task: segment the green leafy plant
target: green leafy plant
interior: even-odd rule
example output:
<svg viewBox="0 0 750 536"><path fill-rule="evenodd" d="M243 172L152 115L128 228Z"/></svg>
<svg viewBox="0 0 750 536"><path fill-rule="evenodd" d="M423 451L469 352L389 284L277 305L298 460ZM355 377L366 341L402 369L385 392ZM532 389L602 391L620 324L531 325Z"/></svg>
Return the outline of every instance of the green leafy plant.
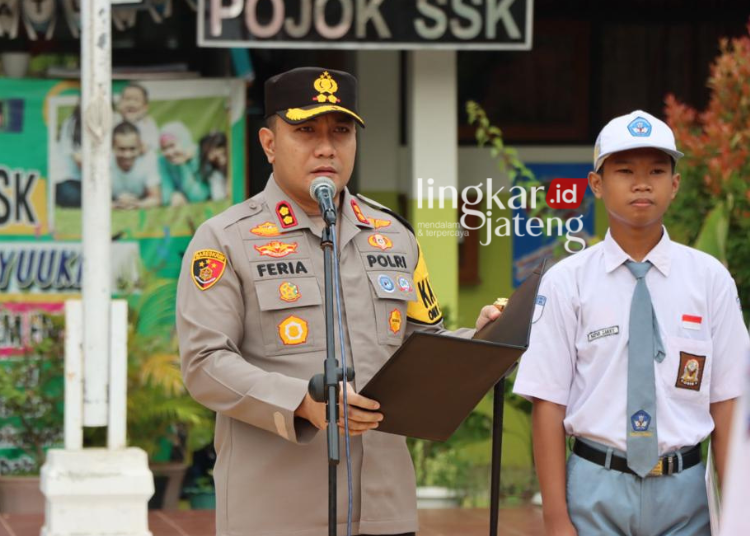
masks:
<svg viewBox="0 0 750 536"><path fill-rule="evenodd" d="M47 449L60 443L63 435L64 412L63 408L64 398L63 380L64 366L64 347L62 323L62 316L43 316L44 336L25 350L20 358L12 358L0 364L0 404L3 409L3 414L10 417L6 440L27 455L31 461L31 465L21 470L13 471L13 474L23 474L36 475L44 463Z"/></svg>
<svg viewBox="0 0 750 536"><path fill-rule="evenodd" d="M677 168L682 177L680 190L665 218L670 234L678 241L690 244L714 256L726 265L732 273L739 287L742 303L750 304L750 250L747 246L747 238L750 233L750 34L734 39L720 39L720 55L712 63L708 83L710 98L706 110L701 112L679 101L671 94L666 97L666 110L667 121L674 131L678 148L686 154Z"/></svg>

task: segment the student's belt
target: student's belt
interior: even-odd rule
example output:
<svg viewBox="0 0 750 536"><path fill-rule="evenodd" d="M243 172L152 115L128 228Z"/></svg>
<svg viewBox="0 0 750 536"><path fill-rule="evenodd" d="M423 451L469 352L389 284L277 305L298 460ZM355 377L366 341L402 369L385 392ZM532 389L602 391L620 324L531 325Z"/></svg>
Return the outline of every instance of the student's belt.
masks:
<svg viewBox="0 0 750 536"><path fill-rule="evenodd" d="M682 461L682 466L680 470L678 454L674 454L661 457L653 469L645 476L665 476L675 474L699 464L702 458L700 444L695 446L681 453ZM580 457L602 466L606 466L607 453L590 446L580 441L576 440L573 447L573 452ZM636 475L628 466L626 458L613 454L611 454L610 468L621 472Z"/></svg>

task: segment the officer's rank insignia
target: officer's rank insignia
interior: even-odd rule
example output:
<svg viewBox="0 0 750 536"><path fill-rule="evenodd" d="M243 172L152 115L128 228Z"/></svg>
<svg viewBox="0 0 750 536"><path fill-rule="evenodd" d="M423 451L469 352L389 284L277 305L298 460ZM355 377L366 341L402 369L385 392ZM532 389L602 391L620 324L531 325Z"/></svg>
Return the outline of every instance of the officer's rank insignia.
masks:
<svg viewBox="0 0 750 536"><path fill-rule="evenodd" d="M390 220L386 220L371 218L367 218L368 222L376 229L384 228L389 226L391 225L391 221Z"/></svg>
<svg viewBox="0 0 750 536"><path fill-rule="evenodd" d="M401 275L398 279L398 285L401 291L407 293L411 292L413 289L408 279L402 276Z"/></svg>
<svg viewBox="0 0 750 536"><path fill-rule="evenodd" d="M298 345L306 342L308 334L308 326L306 321L293 315L283 320L278 326L278 333L284 345Z"/></svg>
<svg viewBox="0 0 750 536"><path fill-rule="evenodd" d="M295 302L302 297L297 285L290 282L283 282L279 287L279 292L281 300L288 303Z"/></svg>
<svg viewBox="0 0 750 536"><path fill-rule="evenodd" d="M372 246L380 249L384 251L393 247L392 241L387 237L381 234L377 233L378 234L371 235L368 239L368 243Z"/></svg>
<svg viewBox="0 0 750 536"><path fill-rule="evenodd" d="M342 101L334 95L338 90L338 84L326 70L314 83L314 88L319 94L311 99L315 102L336 104Z"/></svg>
<svg viewBox="0 0 750 536"><path fill-rule="evenodd" d="M282 228L286 229L297 225L297 220L292 208L290 204L286 201L282 201L277 204L276 209L276 213L279 220L281 224Z"/></svg>
<svg viewBox="0 0 750 536"><path fill-rule="evenodd" d="M273 237L278 236L281 234L277 226L271 222L267 221L257 226L250 230L250 232L258 236L267 237Z"/></svg>
<svg viewBox="0 0 750 536"><path fill-rule="evenodd" d="M192 278L197 287L201 290L207 290L219 281L223 274L226 266L226 256L220 252L215 250L208 249L195 252L192 261Z"/></svg>
<svg viewBox="0 0 750 536"><path fill-rule="evenodd" d="M286 243L278 241L273 241L264 245L258 246L254 246L254 249L259 252L261 256L266 255L275 258L282 258L296 252L298 247L298 242Z"/></svg>
<svg viewBox="0 0 750 536"><path fill-rule="evenodd" d="M365 217L356 201L352 199L351 202L351 206L356 217L359 222L367 225L371 225L368 219Z"/></svg>
<svg viewBox="0 0 750 536"><path fill-rule="evenodd" d="M627 127L632 136L637 137L646 137L650 136L652 130L652 126L649 121L641 117L637 117Z"/></svg>
<svg viewBox="0 0 750 536"><path fill-rule="evenodd" d="M423 324L433 325L439 323L443 317L437 298L432 288L421 248L419 248L418 261L415 269L413 273L414 286L417 293L417 300L409 302L407 306L407 319Z"/></svg>
<svg viewBox="0 0 750 536"><path fill-rule="evenodd" d="M631 435L649 436L653 433L648 432L651 422L651 417L645 410L640 410L630 417L632 429Z"/></svg>
<svg viewBox="0 0 750 536"><path fill-rule="evenodd" d="M394 292L395 288L395 285L392 279L388 276L384 274L381 274L378 279L379 285L385 292L390 293Z"/></svg>
<svg viewBox="0 0 750 536"><path fill-rule="evenodd" d="M402 322L402 317L401 313L398 309L394 309L389 316L389 329L396 335L400 330Z"/></svg>
<svg viewBox="0 0 750 536"><path fill-rule="evenodd" d="M680 361L677 380L675 387L689 390L700 391L702 380L706 358L705 356L700 356L680 351Z"/></svg>

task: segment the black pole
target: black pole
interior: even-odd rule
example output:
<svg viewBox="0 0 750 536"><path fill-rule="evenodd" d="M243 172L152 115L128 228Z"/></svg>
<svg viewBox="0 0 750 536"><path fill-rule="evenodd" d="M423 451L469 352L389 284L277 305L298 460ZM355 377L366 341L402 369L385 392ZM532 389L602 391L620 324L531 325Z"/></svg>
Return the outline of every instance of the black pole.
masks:
<svg viewBox="0 0 750 536"><path fill-rule="evenodd" d="M498 532L500 489L500 479L502 452L502 443L505 379L503 378L494 386L493 415L492 447L491 488L490 511L490 536L497 536Z"/></svg>

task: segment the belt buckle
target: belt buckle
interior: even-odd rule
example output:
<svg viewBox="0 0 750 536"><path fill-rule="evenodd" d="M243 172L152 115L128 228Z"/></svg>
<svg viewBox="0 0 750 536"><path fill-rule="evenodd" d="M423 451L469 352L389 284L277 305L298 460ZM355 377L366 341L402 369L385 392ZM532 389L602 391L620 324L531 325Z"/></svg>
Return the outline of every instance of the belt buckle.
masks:
<svg viewBox="0 0 750 536"><path fill-rule="evenodd" d="M663 475L664 474L663 469L663 460L660 458L656 465L655 465L647 475L648 476L655 477L659 477Z"/></svg>

